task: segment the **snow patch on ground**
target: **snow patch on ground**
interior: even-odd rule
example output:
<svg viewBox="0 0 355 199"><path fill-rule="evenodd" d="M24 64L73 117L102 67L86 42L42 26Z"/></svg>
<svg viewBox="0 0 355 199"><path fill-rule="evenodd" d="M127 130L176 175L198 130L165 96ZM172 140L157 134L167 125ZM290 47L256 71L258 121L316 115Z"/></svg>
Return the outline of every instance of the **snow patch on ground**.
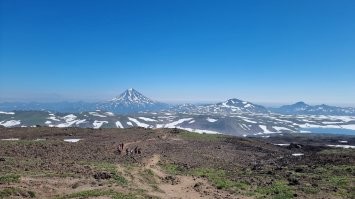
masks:
<svg viewBox="0 0 355 199"><path fill-rule="evenodd" d="M63 120L64 118L67 123L68 123L73 121L78 117L72 114L69 115L63 117Z"/></svg>
<svg viewBox="0 0 355 199"><path fill-rule="evenodd" d="M101 127L104 123L108 123L108 121L100 121L96 120L93 122L93 126L95 126L92 128L97 129L101 128Z"/></svg>
<svg viewBox="0 0 355 199"><path fill-rule="evenodd" d="M13 112L6 112L0 111L0 114L12 115L16 114Z"/></svg>
<svg viewBox="0 0 355 199"><path fill-rule="evenodd" d="M58 120L54 114L50 114L50 118L49 116L47 119L55 121L60 121L59 118Z"/></svg>
<svg viewBox="0 0 355 199"><path fill-rule="evenodd" d="M280 146L290 146L290 144L275 144L273 145Z"/></svg>
<svg viewBox="0 0 355 199"><path fill-rule="evenodd" d="M194 119L192 118L183 118L185 119L180 119L180 120L170 123L167 124L163 127L168 128L176 128L176 126L184 122L186 122Z"/></svg>
<svg viewBox="0 0 355 199"><path fill-rule="evenodd" d="M143 117L138 117L139 119L149 122L153 122L157 121L157 120L149 118Z"/></svg>
<svg viewBox="0 0 355 199"><path fill-rule="evenodd" d="M179 127L179 126L176 128L192 132L203 134L203 133L210 134L221 134L220 132L208 130L197 129L187 128Z"/></svg>
<svg viewBox="0 0 355 199"><path fill-rule="evenodd" d="M108 117L106 115L102 115L96 112L89 112L90 115L103 118Z"/></svg>
<svg viewBox="0 0 355 199"><path fill-rule="evenodd" d="M156 124L156 128L163 128L165 126L162 124Z"/></svg>
<svg viewBox="0 0 355 199"><path fill-rule="evenodd" d="M121 122L120 121L116 121L116 123L115 123L117 128L124 128Z"/></svg>
<svg viewBox="0 0 355 199"><path fill-rule="evenodd" d="M18 138L10 138L6 139L0 139L3 141L18 141L20 139Z"/></svg>
<svg viewBox="0 0 355 199"><path fill-rule="evenodd" d="M285 127L272 127L279 132L281 132L283 130L287 131L291 131L291 130Z"/></svg>
<svg viewBox="0 0 355 199"><path fill-rule="evenodd" d="M264 131L262 132L267 134L272 133L276 133L274 132L273 132L269 130L268 130L266 125L259 125L259 127Z"/></svg>
<svg viewBox="0 0 355 199"><path fill-rule="evenodd" d="M64 139L64 142L67 142L74 143L78 142L82 139Z"/></svg>
<svg viewBox="0 0 355 199"><path fill-rule="evenodd" d="M109 112L104 113L108 116L115 116L114 113L110 112Z"/></svg>
<svg viewBox="0 0 355 199"><path fill-rule="evenodd" d="M299 156L303 156L305 154L301 153L296 153L292 154L292 156L299 157Z"/></svg>
<svg viewBox="0 0 355 199"><path fill-rule="evenodd" d="M128 125L133 126L132 122L127 122Z"/></svg>
<svg viewBox="0 0 355 199"><path fill-rule="evenodd" d="M351 145L328 145L327 146L336 148L340 148L351 149L349 148L354 149L355 149L355 146Z"/></svg>
<svg viewBox="0 0 355 199"><path fill-rule="evenodd" d="M21 123L21 121L19 120L11 120L7 121L4 121L0 122L0 126L1 125L5 127L12 127L18 125L22 124Z"/></svg>
<svg viewBox="0 0 355 199"><path fill-rule="evenodd" d="M129 120L137 124L137 126L147 128L149 128L150 125L143 123L138 121L137 119L128 117Z"/></svg>
<svg viewBox="0 0 355 199"><path fill-rule="evenodd" d="M209 122L213 123L218 121L219 120L215 119L208 117L206 120Z"/></svg>

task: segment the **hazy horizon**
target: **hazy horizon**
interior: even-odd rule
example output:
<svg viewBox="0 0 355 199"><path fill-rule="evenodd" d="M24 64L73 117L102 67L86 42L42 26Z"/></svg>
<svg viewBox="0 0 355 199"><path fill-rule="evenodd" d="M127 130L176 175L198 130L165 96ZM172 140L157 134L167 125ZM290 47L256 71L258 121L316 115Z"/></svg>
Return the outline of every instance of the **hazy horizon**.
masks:
<svg viewBox="0 0 355 199"><path fill-rule="evenodd" d="M302 99L293 101L285 102L271 102L255 100L251 100L242 98L237 96L227 97L223 99L221 98L197 100L198 99L181 99L157 98L150 95L146 95L142 90L134 89L151 99L157 101L165 103L176 104L190 103L193 104L210 104L217 103L225 101L229 99L236 98L242 100L248 101L250 102L268 107L278 107L284 105L289 105L298 102L302 101L310 105L319 105L324 104L336 106L347 107L355 107L355 103L341 103L327 102L329 103L323 102L310 102ZM117 95L109 96L105 98L86 98L81 99L75 98L65 98L57 94L49 94L45 96L41 96L32 98L12 98L14 99L8 98L8 99L0 97L0 103L8 102L12 103L13 102L26 103L24 102L45 103L70 102L93 102L91 103L99 102L108 101L120 95L123 91Z"/></svg>

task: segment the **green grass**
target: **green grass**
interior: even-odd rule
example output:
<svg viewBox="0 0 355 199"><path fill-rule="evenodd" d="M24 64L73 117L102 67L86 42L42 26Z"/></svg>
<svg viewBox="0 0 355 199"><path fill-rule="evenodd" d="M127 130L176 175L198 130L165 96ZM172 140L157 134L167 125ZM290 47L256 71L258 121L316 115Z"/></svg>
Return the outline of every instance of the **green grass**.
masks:
<svg viewBox="0 0 355 199"><path fill-rule="evenodd" d="M212 134L204 134L189 132L185 131L183 132L182 132L178 135L183 139L188 140L192 140L209 141L218 141L224 138L220 135Z"/></svg>
<svg viewBox="0 0 355 199"><path fill-rule="evenodd" d="M221 189L231 190L235 191L240 190L245 190L247 189L249 185L243 182L239 182L233 181L229 179L228 178L225 171L224 170L220 170L208 168L199 168L191 170L191 174L196 176L203 177L207 178L216 188Z"/></svg>
<svg viewBox="0 0 355 199"><path fill-rule="evenodd" d="M113 199L133 199L138 198L134 195L130 194L125 194L112 190L98 189L94 189L96 190L91 190L83 191L71 194L64 196L56 198L58 199L62 199L81 198L85 198L94 197L107 196L111 197Z"/></svg>
<svg viewBox="0 0 355 199"><path fill-rule="evenodd" d="M156 180L155 179L155 175L151 169L146 169L141 172L140 173L140 174L148 184L153 185L157 184Z"/></svg>
<svg viewBox="0 0 355 199"><path fill-rule="evenodd" d="M286 182L280 181L275 181L271 186L263 187L259 187L256 191L258 194L257 198L270 197L274 199L289 199L294 198L292 189L288 186Z"/></svg>
<svg viewBox="0 0 355 199"><path fill-rule="evenodd" d="M13 174L9 174L9 175L0 176L0 183L16 183L20 181L20 176L18 175Z"/></svg>
<svg viewBox="0 0 355 199"><path fill-rule="evenodd" d="M31 191L25 191L18 188L14 188L10 187L12 188L5 188L1 190L0 191L0 199L10 198L8 197L13 196L17 196L26 197L35 198L36 196L35 192Z"/></svg>
<svg viewBox="0 0 355 199"><path fill-rule="evenodd" d="M165 171L166 172L171 175L180 175L184 173L185 169L180 166L176 164L165 164L161 165L161 166Z"/></svg>
<svg viewBox="0 0 355 199"><path fill-rule="evenodd" d="M102 162L100 163L94 163L92 164L97 170L102 171L108 172L111 173L113 181L117 184L120 185L127 185L128 183L128 182L117 170L117 169L116 165L109 163Z"/></svg>

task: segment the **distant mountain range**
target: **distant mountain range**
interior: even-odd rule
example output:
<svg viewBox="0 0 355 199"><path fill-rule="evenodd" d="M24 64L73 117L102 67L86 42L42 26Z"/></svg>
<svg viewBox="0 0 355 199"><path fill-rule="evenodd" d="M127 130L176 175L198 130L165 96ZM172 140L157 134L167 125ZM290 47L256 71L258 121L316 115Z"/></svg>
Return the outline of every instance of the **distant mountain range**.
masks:
<svg viewBox="0 0 355 199"><path fill-rule="evenodd" d="M312 106L307 104L303 102L297 102L297 103L290 105L280 106L282 107L270 109L270 111L282 114L301 115L347 115L351 116L355 115L355 108L351 107L347 107L347 108L333 106L325 105L326 104Z"/></svg>
<svg viewBox="0 0 355 199"><path fill-rule="evenodd" d="M269 108L238 99L230 99L224 102L213 104L197 105L191 104L171 105L153 100L145 96L134 89L128 89L118 96L105 102L94 103L80 102L41 103L0 103L0 111L44 111L42 110L57 112L76 113L100 110L117 114L128 114L154 112L164 111L177 113L196 114L201 114L228 115L248 113L249 114L267 114L272 113L298 115L300 114L307 115L342 115L351 116L355 115L355 108L346 108L324 105L311 106L303 102L299 102L292 105L288 105L277 108Z"/></svg>

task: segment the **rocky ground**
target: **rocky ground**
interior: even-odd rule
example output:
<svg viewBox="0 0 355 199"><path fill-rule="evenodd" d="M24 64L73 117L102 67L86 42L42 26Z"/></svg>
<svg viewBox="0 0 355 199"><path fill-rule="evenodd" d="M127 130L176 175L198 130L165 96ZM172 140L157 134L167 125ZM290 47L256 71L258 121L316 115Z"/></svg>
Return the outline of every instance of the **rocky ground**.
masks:
<svg viewBox="0 0 355 199"><path fill-rule="evenodd" d="M268 138L242 138L218 135L197 134L175 129L146 129L142 128L120 129L46 128L0 128L0 198L355 198L355 149L338 149L327 147L326 144L333 144L345 139L350 144L355 142L355 137L326 136L318 138L313 136L301 135L272 136ZM117 147L124 142L124 150L120 155ZM142 149L140 154L134 152L135 147ZM63 139L72 139L67 141L81 140L77 142L67 142ZM126 155L126 149L134 151ZM274 144L285 144L280 147Z"/></svg>

